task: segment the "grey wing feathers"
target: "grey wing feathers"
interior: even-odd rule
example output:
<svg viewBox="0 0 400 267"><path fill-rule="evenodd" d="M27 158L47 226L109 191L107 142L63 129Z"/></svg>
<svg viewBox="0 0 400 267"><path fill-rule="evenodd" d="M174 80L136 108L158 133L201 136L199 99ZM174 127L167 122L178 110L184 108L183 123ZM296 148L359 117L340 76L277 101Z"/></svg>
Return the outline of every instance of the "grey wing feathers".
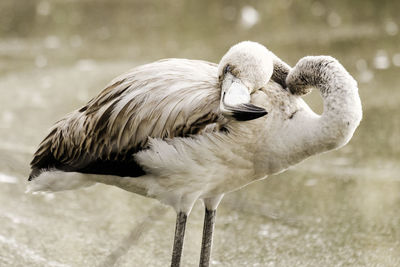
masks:
<svg viewBox="0 0 400 267"><path fill-rule="evenodd" d="M183 137L200 133L205 129L222 130L227 121L218 112L220 95L216 65L202 61L178 59L169 59L141 66L117 78L98 95L82 108L73 112L55 124L48 135L40 145L31 163L32 169L30 179L38 175L42 169L56 168L66 171L76 171L92 173L104 173L125 176L138 176L144 174L143 170L134 162L132 155L146 147L149 137L158 138L164 138Z"/></svg>

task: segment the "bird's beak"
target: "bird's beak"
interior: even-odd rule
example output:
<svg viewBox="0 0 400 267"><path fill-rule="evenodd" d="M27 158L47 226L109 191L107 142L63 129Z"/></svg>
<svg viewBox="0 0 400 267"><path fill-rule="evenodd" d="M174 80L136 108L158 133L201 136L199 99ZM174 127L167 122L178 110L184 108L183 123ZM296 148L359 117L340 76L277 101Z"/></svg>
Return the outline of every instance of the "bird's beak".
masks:
<svg viewBox="0 0 400 267"><path fill-rule="evenodd" d="M227 73L224 78L221 84L221 92L220 109L223 115L234 118L239 121L244 121L256 119L263 116L267 114L267 111L263 108L254 105L250 103L250 94L249 90L238 78L234 77L231 73Z"/></svg>

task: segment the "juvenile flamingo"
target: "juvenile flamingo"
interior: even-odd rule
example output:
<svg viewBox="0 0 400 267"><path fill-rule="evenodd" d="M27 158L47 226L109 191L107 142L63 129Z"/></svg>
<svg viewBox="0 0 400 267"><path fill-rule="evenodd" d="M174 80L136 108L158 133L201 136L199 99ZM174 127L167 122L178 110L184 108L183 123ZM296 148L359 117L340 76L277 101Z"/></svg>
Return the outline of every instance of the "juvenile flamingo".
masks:
<svg viewBox="0 0 400 267"><path fill-rule="evenodd" d="M350 140L362 117L361 105L356 82L337 60L328 56L304 57L292 69L261 45L253 42L242 42L231 48L218 65L204 61L181 59L167 59L140 66L116 78L98 95L81 108L71 113L56 123L40 145L31 163L32 171L29 178L31 191L59 191L89 186L99 182L120 187L128 191L157 199L175 209L177 216L171 266L180 266L186 220L196 200L201 199L205 205L205 217L200 262L200 266L209 266L216 209L225 193L239 189L250 183L280 172L312 155L341 147ZM324 110L322 115L315 114L300 97L313 87L319 90L324 102Z"/></svg>

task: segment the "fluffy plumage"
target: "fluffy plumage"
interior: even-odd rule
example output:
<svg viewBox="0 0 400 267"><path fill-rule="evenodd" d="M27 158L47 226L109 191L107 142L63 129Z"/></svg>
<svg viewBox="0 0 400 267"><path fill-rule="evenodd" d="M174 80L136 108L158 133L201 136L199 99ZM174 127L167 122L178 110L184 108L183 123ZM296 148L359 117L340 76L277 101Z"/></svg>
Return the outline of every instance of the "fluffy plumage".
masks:
<svg viewBox="0 0 400 267"><path fill-rule="evenodd" d="M99 182L118 186L126 190L156 198L180 211L188 213L197 199L204 199L207 206L215 208L224 194L272 174L280 172L312 155L340 147L347 143L361 120L362 112L356 82L338 62L330 57L308 57L303 59L292 69L273 55L274 71L270 80L251 95L251 103L267 110L269 115L253 120L240 122L223 117L219 111L220 91L217 65L202 61L175 59L164 60L138 67L114 80L106 89L84 107L72 113L57 123L40 146L32 163L32 190L53 191L76 188ZM324 111L322 115L315 114L300 97L304 89L311 86L320 90L324 101ZM131 173L106 172L101 166L116 166L115 170L127 168ZM93 162L97 163L92 170L87 168ZM123 162L123 167L113 164ZM291 92L285 90L286 84Z"/></svg>
<svg viewBox="0 0 400 267"><path fill-rule="evenodd" d="M163 138L186 137L207 131L211 132L223 130L227 120L219 114L218 109L220 98L216 73L216 65L202 61L178 59L169 59L142 66L116 78L96 97L85 106L71 113L56 123L50 131L50 133L40 145L31 164L33 169L30 178L31 180L43 170L54 168L65 171L77 171L86 173L107 174L136 177L144 174L143 169L137 164L132 155L148 146L148 138Z"/></svg>

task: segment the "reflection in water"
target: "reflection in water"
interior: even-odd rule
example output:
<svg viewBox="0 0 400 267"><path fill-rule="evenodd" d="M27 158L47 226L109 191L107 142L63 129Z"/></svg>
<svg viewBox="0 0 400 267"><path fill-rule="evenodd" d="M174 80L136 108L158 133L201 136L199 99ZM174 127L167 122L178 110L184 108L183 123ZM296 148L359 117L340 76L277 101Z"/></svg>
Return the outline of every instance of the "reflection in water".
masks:
<svg viewBox="0 0 400 267"><path fill-rule="evenodd" d="M400 192L400 93L398 89L400 64L399 1L290 1L264 2L218 1L105 1L84 1L43 0L21 1L3 0L0 4L0 203L0 266L124 266L164 266L169 263L175 216L174 212L153 200L142 198L112 187L100 185L83 190L59 193L45 196L23 194L32 153L51 125L63 115L83 105L117 75L137 65L167 57L182 57L202 59L216 62L232 44L242 40L254 40L264 44L284 60L293 65L303 56L311 54L329 54L339 59L358 81L364 110L364 118L352 141L345 148L310 159L285 173L254 184L225 198L220 206L213 254L214 266L400 266ZM197 203L188 222L183 265L198 265L203 209ZM315 91L305 98L316 111L322 111L320 96Z"/></svg>
<svg viewBox="0 0 400 267"><path fill-rule="evenodd" d="M17 183L18 179L17 178L6 174L0 173L0 183L9 183L14 184L12 183Z"/></svg>
<svg viewBox="0 0 400 267"><path fill-rule="evenodd" d="M241 18L240 22L243 27L248 29L252 27L259 22L259 14L257 10L251 6L244 6L241 10Z"/></svg>

